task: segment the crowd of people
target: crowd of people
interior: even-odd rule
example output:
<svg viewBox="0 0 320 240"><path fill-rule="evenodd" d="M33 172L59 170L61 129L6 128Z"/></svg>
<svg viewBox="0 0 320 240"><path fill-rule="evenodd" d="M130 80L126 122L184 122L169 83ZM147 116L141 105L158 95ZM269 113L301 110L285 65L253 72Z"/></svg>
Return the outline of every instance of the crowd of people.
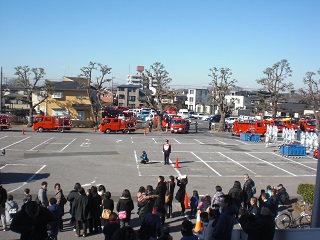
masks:
<svg viewBox="0 0 320 240"><path fill-rule="evenodd" d="M60 184L54 184L54 196L48 200L48 182L42 182L34 202L28 188L24 189L24 195L20 210L12 195L8 195L5 189L0 184L0 209L3 231L7 231L10 224L10 230L21 234L21 239L49 239L58 239L59 232L64 231L63 217L66 209L71 214L70 223L77 237L103 233L106 240L132 240L137 239L146 240L163 239L161 240L172 239L170 228L166 223L166 219L175 217L172 206L174 200L180 203L179 215L184 216L181 226L181 240L197 239L210 240L230 240L234 224L240 223L243 229L248 235L250 239L273 239L275 228L274 219L277 214L279 204L283 204L290 198L282 184L278 184L278 189L267 186L266 190L262 190L258 198L254 196L256 193L255 184L248 174L244 174L244 182L242 188L240 181L235 181L233 186L226 195L221 186L217 185L214 194L201 196L197 190L193 190L191 198L187 200L190 204L190 211L187 215L185 200L188 178L169 176L167 180L159 175L156 187L150 185L140 187L137 192L137 205L135 205L129 190L125 189L115 204L111 194L103 185L98 186L92 186L88 189L84 189L80 183L75 183L74 188L65 196ZM135 232L131 225L131 215L134 209L137 210L140 222L140 228ZM195 219L199 213L201 221L203 227L196 232L193 231L194 225L190 220ZM70 208L65 209L68 204Z"/></svg>

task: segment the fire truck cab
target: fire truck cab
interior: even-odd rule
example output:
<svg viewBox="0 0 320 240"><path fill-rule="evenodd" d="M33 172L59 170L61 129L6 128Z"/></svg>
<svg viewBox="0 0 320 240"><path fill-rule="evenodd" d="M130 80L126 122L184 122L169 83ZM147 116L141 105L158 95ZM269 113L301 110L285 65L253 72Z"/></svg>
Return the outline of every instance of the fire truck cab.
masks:
<svg viewBox="0 0 320 240"><path fill-rule="evenodd" d="M113 118L108 118L108 117L102 119L100 124L99 125L99 131L104 133L119 132L128 133L136 131L136 122L132 121L134 120L125 119Z"/></svg>
<svg viewBox="0 0 320 240"><path fill-rule="evenodd" d="M181 117L173 117L171 121L170 129L171 133L188 133L190 128L190 122L188 120L184 119Z"/></svg>
<svg viewBox="0 0 320 240"><path fill-rule="evenodd" d="M300 127L301 131L313 132L317 131L316 121L314 120L313 120L304 119L300 120Z"/></svg>
<svg viewBox="0 0 320 240"><path fill-rule="evenodd" d="M71 130L72 128L70 118L70 117L49 116L35 116L33 122L33 130L35 130L39 132L43 132L45 130L51 131L52 130L60 130L58 131L63 132L66 130Z"/></svg>
<svg viewBox="0 0 320 240"><path fill-rule="evenodd" d="M243 133L250 133L255 134L264 135L266 131L266 126L265 122L261 120L255 121L245 120L247 121L235 121L233 124L232 136L233 135L239 135Z"/></svg>
<svg viewBox="0 0 320 240"><path fill-rule="evenodd" d="M285 118L281 120L282 124L285 128L292 129L292 128L296 131L297 131L300 125L299 121L297 120L299 119L291 118Z"/></svg>
<svg viewBox="0 0 320 240"><path fill-rule="evenodd" d="M1 131L4 129L8 129L12 126L10 126L9 117L6 115L4 115L0 114L0 127Z"/></svg>

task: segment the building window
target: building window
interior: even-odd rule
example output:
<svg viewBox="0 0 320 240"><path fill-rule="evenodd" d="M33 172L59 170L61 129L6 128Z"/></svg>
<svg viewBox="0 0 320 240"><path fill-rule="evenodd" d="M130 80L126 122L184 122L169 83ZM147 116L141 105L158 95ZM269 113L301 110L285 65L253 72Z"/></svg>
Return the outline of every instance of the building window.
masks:
<svg viewBox="0 0 320 240"><path fill-rule="evenodd" d="M52 98L62 98L63 97L63 93L61 92L55 92L52 94Z"/></svg>
<svg viewBox="0 0 320 240"><path fill-rule="evenodd" d="M119 88L119 91L124 91L124 88Z"/></svg>
<svg viewBox="0 0 320 240"><path fill-rule="evenodd" d="M128 92L135 92L137 90L133 88L128 88Z"/></svg>
<svg viewBox="0 0 320 240"><path fill-rule="evenodd" d="M129 101L135 101L136 97L134 96L129 96Z"/></svg>
<svg viewBox="0 0 320 240"><path fill-rule="evenodd" d="M76 95L76 99L79 100L83 100L83 94L81 93L77 93Z"/></svg>
<svg viewBox="0 0 320 240"><path fill-rule="evenodd" d="M194 102L194 98L193 97L189 97L189 102L192 103Z"/></svg>
<svg viewBox="0 0 320 240"><path fill-rule="evenodd" d="M119 97L119 99L125 99L125 96L122 94L120 94Z"/></svg>
<svg viewBox="0 0 320 240"><path fill-rule="evenodd" d="M189 92L190 94L194 94L194 90L189 90Z"/></svg>

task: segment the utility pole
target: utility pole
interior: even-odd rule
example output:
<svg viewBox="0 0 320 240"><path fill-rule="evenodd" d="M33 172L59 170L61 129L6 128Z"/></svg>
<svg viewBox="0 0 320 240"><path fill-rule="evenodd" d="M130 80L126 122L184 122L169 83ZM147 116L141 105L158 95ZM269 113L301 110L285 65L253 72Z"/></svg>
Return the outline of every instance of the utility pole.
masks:
<svg viewBox="0 0 320 240"><path fill-rule="evenodd" d="M0 113L2 113L2 83L3 77L2 68L1 66L1 70L0 85Z"/></svg>

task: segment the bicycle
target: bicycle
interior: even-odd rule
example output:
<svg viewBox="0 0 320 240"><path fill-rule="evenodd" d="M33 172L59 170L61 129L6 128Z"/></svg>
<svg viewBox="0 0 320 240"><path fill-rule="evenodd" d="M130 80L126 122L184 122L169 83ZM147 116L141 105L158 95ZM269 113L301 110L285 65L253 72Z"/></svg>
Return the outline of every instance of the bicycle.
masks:
<svg viewBox="0 0 320 240"><path fill-rule="evenodd" d="M313 216L305 212L305 207L304 207L302 212L295 218L293 218L293 214L291 213L295 210L291 209L289 209L288 208L287 213L282 213L278 215L275 219L275 224L277 229L297 228L310 228L311 222L311 217Z"/></svg>

